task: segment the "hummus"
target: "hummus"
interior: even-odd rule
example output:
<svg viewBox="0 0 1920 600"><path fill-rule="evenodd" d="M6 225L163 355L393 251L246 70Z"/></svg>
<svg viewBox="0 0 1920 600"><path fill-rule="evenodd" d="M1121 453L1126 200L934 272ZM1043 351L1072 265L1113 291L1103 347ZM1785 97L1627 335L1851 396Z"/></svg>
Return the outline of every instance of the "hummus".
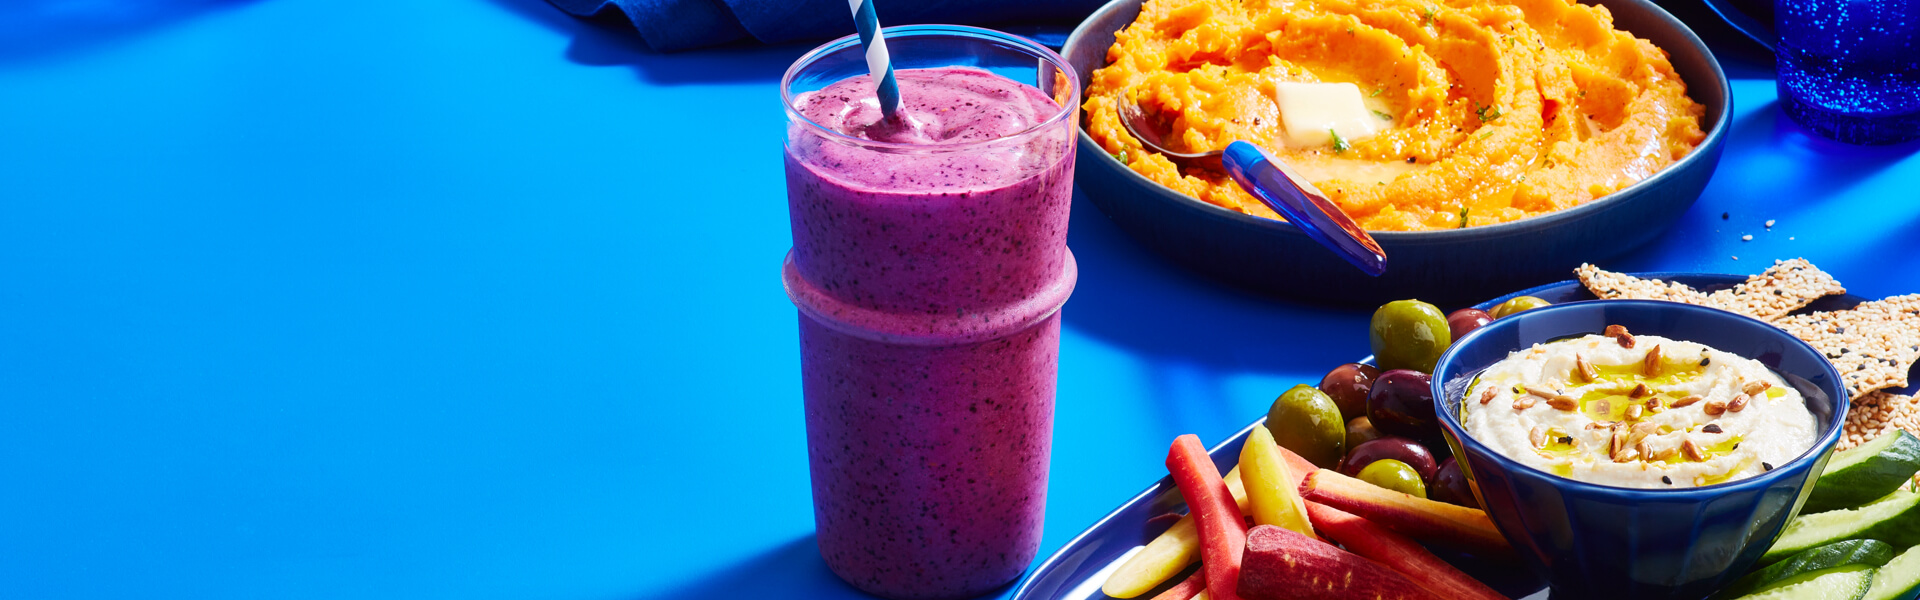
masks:
<svg viewBox="0 0 1920 600"><path fill-rule="evenodd" d="M1758 362L1695 343L1652 336L1626 336L1623 330L1618 338L1593 335L1538 345L1515 352L1481 374L1462 400L1462 422L1469 435L1503 455L1540 470L1586 482L1620 487L1653 488L1704 486L1750 477L1791 461L1810 448L1816 440L1815 423L1798 392Z"/></svg>
<svg viewBox="0 0 1920 600"><path fill-rule="evenodd" d="M1500 223L1569 208L1643 180L1691 152L1706 137L1699 124L1705 108L1688 97L1664 50L1615 28L1607 8L1555 0L1146 0L1137 20L1116 35L1107 66L1092 73L1085 103L1088 135L1132 169L1176 191L1235 211L1280 218L1220 172L1197 166L1177 166L1160 154L1148 152L1120 124L1117 107L1121 93L1128 93L1150 118L1162 123L1174 150L1218 151L1237 139L1257 143L1308 179L1366 229L1414 231ZM1381 131L1358 140L1318 134L1325 143L1302 147L1303 131L1288 135L1276 101L1276 85L1285 82L1357 84L1368 112L1380 120Z"/></svg>

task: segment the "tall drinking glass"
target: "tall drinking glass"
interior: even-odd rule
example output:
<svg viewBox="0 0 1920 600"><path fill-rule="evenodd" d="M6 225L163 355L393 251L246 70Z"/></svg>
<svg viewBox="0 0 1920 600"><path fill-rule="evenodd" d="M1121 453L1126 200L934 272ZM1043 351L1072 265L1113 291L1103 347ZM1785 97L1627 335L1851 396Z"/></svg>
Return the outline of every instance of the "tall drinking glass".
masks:
<svg viewBox="0 0 1920 600"><path fill-rule="evenodd" d="M1777 32L1778 93L1782 108L1798 124L1824 137L1854 144L1889 144L1920 138L1920 0L1778 0L1775 5Z"/></svg>
<svg viewBox="0 0 1920 600"><path fill-rule="evenodd" d="M798 309L803 387L818 546L830 569L856 587L887 598L955 598L977 595L1016 579L1032 561L1040 540L1049 460L1061 309L1078 274L1066 244L1080 83L1060 56L1022 37L966 26L910 26L884 29L902 98L898 118L883 121L861 45L850 35L802 56L788 71L781 87L786 113L785 164L793 242L782 271L786 290Z"/></svg>

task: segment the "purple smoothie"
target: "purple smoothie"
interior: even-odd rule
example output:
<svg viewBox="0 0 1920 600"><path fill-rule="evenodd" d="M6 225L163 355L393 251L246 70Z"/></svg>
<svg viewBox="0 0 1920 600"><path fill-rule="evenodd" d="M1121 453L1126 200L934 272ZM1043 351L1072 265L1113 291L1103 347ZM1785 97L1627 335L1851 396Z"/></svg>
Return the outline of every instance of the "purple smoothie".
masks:
<svg viewBox="0 0 1920 600"><path fill-rule="evenodd" d="M800 342L813 493L820 551L834 572L863 591L893 598L954 598L978 595L1017 578L1034 558L1041 532L1050 447L1061 306L1071 290L1077 271L1065 245L1071 191L1073 114L1060 123L1061 107L1037 89L973 68L898 70L904 121L881 124L869 77L850 78L794 99L796 111L820 127L855 139L839 138L797 122L789 133L785 165L794 244L784 272L788 293L800 310Z"/></svg>

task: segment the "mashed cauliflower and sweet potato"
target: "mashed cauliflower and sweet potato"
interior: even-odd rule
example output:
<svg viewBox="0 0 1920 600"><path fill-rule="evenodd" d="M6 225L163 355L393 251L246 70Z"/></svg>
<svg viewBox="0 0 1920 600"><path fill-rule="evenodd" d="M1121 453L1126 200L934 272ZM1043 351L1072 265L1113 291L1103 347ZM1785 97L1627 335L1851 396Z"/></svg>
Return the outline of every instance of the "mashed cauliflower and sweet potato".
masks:
<svg viewBox="0 0 1920 600"><path fill-rule="evenodd" d="M1271 218L1279 218L1220 172L1177 164L1144 149L1118 121L1119 94L1127 93L1187 151L1217 150L1238 139L1259 144L1307 178L1370 230L1419 231L1500 223L1568 208L1642 181L1692 151L1706 136L1699 126L1705 107L1691 100L1663 50L1614 28L1608 10L1564 0L1146 0L1138 20L1118 33L1107 66L1092 73L1085 103L1088 135L1136 171L1176 191L1226 208ZM1352 83L1383 127L1368 137L1318 136L1327 142L1308 145L1286 131L1274 96L1280 82Z"/></svg>

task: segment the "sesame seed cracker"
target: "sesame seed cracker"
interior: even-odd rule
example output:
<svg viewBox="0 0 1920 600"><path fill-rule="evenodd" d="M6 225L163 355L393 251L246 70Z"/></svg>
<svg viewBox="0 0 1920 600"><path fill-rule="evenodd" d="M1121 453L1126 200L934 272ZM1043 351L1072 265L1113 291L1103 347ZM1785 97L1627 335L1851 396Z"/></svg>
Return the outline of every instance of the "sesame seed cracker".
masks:
<svg viewBox="0 0 1920 600"><path fill-rule="evenodd" d="M1775 321L1776 325L1814 346L1839 370L1851 396L1858 400L1877 390L1904 387L1909 384L1907 376L1915 361L1920 358L1920 293L1861 303L1852 310L1811 313L1791 316Z"/></svg>
<svg viewBox="0 0 1920 600"><path fill-rule="evenodd" d="M1848 413L1838 449L1845 450L1865 443L1896 429L1903 429L1913 433L1920 433L1920 403L1912 396L1882 391L1867 394L1854 403Z"/></svg>
<svg viewBox="0 0 1920 600"><path fill-rule="evenodd" d="M1783 261L1733 287L1707 294L1680 283L1641 278L1603 270L1586 263L1575 271L1579 279L1597 297L1609 299L1621 298L1665 300L1714 307L1770 321L1778 319L1822 297L1846 292L1839 282L1804 259L1798 258Z"/></svg>

